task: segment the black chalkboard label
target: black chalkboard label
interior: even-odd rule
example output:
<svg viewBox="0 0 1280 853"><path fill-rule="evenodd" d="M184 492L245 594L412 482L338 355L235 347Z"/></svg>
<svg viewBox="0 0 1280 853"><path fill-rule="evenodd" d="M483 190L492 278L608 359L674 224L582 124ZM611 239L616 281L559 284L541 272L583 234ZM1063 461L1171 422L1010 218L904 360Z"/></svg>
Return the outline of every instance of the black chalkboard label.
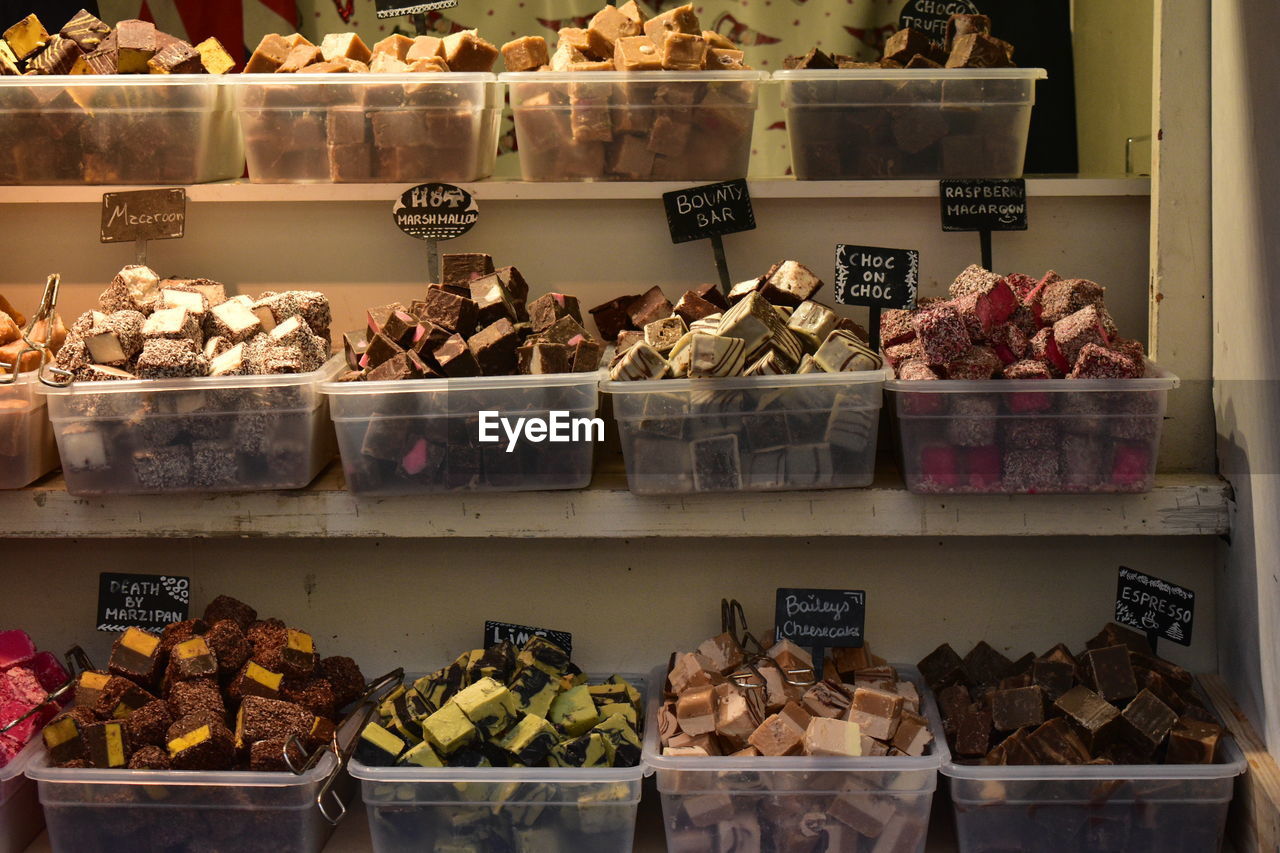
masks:
<svg viewBox="0 0 1280 853"><path fill-rule="evenodd" d="M884 248L840 244L836 246L834 293L836 301L842 304L899 309L914 308L917 293L919 269L919 252L914 250Z"/></svg>
<svg viewBox="0 0 1280 853"><path fill-rule="evenodd" d="M749 190L745 179L734 180L664 193L663 198L672 243L681 243L756 229L756 225Z"/></svg>
<svg viewBox="0 0 1280 853"><path fill-rule="evenodd" d="M802 646L811 647L860 647L864 644L865 592L860 590L849 590L778 588L776 594L775 617L775 630L778 638L788 638Z"/></svg>
<svg viewBox="0 0 1280 853"><path fill-rule="evenodd" d="M422 240L447 240L461 236L473 228L478 219L478 204L469 192L452 184L428 183L409 188L398 198L393 207L393 216L397 225L404 233Z"/></svg>
<svg viewBox="0 0 1280 853"><path fill-rule="evenodd" d="M536 627L496 621L485 621L485 635L482 648L507 640L518 648L522 647L532 636L541 636L560 646L571 656L572 652L572 637L570 633Z"/></svg>
<svg viewBox="0 0 1280 853"><path fill-rule="evenodd" d="M954 14L979 14L978 8L969 0L908 0L899 17L899 29L911 28L922 31L935 41L942 43L945 37L947 20Z"/></svg>
<svg viewBox="0 0 1280 853"><path fill-rule="evenodd" d="M97 614L97 631L120 632L131 626L158 632L170 623L188 620L190 597L190 578L176 576L114 573L100 574Z"/></svg>
<svg viewBox="0 0 1280 853"><path fill-rule="evenodd" d="M375 0L376 17L382 19L424 13L457 6L459 0L432 0L432 2L405 2L405 0Z"/></svg>
<svg viewBox="0 0 1280 853"><path fill-rule="evenodd" d="M1161 637L1186 646L1191 643L1195 601L1194 591L1123 566L1119 568L1114 622L1145 632L1150 636Z"/></svg>
<svg viewBox="0 0 1280 853"><path fill-rule="evenodd" d="M102 200L100 240L103 243L128 242L143 240L178 239L184 236L187 197L183 188L171 188L123 192L103 193Z"/></svg>
<svg viewBox="0 0 1280 853"><path fill-rule="evenodd" d="M1014 179L948 179L940 181L941 215L943 232L970 231L1027 231L1027 201L1025 179Z"/></svg>

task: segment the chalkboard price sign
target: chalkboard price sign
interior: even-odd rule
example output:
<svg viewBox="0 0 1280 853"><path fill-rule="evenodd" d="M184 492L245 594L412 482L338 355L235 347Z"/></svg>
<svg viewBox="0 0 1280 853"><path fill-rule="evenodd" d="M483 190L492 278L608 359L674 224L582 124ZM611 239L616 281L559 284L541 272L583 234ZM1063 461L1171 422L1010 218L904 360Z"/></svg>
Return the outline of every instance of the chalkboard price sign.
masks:
<svg viewBox="0 0 1280 853"><path fill-rule="evenodd" d="M189 613L190 599L190 578L174 576L116 573L104 573L100 574L97 616L97 630L107 632L121 632L130 626L152 631L160 631L170 623L186 621Z"/></svg>
<svg viewBox="0 0 1280 853"><path fill-rule="evenodd" d="M183 188L172 188L122 192L104 193L102 199L100 241L104 243L127 242L166 239L178 239L184 236L187 197Z"/></svg>
<svg viewBox="0 0 1280 853"><path fill-rule="evenodd" d="M1123 566L1119 568L1114 622L1146 632L1152 638L1161 637L1186 646L1191 643L1195 601L1194 591Z"/></svg>
<svg viewBox="0 0 1280 853"><path fill-rule="evenodd" d="M834 293L837 301L842 304L867 306L879 308L908 309L914 307L917 293L919 269L919 252L914 250L883 248L838 244L836 248Z"/></svg>
<svg viewBox="0 0 1280 853"><path fill-rule="evenodd" d="M1027 201L1025 179L1014 179L948 179L940 181L941 214L942 230L946 232L971 231L1027 231Z"/></svg>
<svg viewBox="0 0 1280 853"><path fill-rule="evenodd" d="M908 0L900 14L899 29L910 28L925 32L932 40L942 43L945 37L947 20L954 14L979 14L978 8L969 0Z"/></svg>
<svg viewBox="0 0 1280 853"><path fill-rule="evenodd" d="M748 186L744 179L734 180L664 193L663 199L672 242L679 243L721 236L755 229L756 225Z"/></svg>
<svg viewBox="0 0 1280 853"><path fill-rule="evenodd" d="M418 14L454 7L458 5L458 0L431 0L431 2L406 2L406 0L375 0L376 18L383 19Z"/></svg>
<svg viewBox="0 0 1280 853"><path fill-rule="evenodd" d="M802 646L811 647L861 647L864 643L864 632L866 600L863 590L845 590L790 588L778 588L776 593L775 616L775 630L778 638L788 638Z"/></svg>
<svg viewBox="0 0 1280 853"><path fill-rule="evenodd" d="M567 654L572 654L572 637L570 633L536 627L496 621L485 621L485 634L482 648L507 640L518 648L522 647L534 636L544 637L564 649Z"/></svg>

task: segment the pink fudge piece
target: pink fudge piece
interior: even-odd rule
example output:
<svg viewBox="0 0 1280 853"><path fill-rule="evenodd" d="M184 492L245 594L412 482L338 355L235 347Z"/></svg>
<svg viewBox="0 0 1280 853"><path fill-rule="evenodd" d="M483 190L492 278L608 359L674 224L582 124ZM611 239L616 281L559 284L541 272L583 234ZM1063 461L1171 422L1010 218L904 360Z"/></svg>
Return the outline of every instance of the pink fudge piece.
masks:
<svg viewBox="0 0 1280 853"><path fill-rule="evenodd" d="M1024 300L1027 295L1036 287L1039 282L1030 276L1020 273L1014 273L1006 276L1004 280L1017 297L1020 303Z"/></svg>
<svg viewBox="0 0 1280 853"><path fill-rule="evenodd" d="M931 364L945 364L962 356L969 348L971 344L964 320L953 305L942 303L918 312L912 318L912 324L922 345L926 361Z"/></svg>
<svg viewBox="0 0 1280 853"><path fill-rule="evenodd" d="M1002 478L1002 463L1000 447L994 445L966 449L964 454L968 485L972 488L983 489L989 489L1000 486Z"/></svg>
<svg viewBox="0 0 1280 853"><path fill-rule="evenodd" d="M44 701L48 692L40 684L34 672L26 667L13 667L0 675L0 697L7 698L30 705L38 704Z"/></svg>
<svg viewBox="0 0 1280 853"><path fill-rule="evenodd" d="M1144 487L1152 469L1150 451L1148 445L1140 444L1118 443L1115 447L1112 465L1111 482L1119 486L1139 488Z"/></svg>
<svg viewBox="0 0 1280 853"><path fill-rule="evenodd" d="M912 324L912 312L907 310L890 309L882 312L880 323L880 338L882 348L886 348L909 341L915 338L915 330Z"/></svg>
<svg viewBox="0 0 1280 853"><path fill-rule="evenodd" d="M56 656L49 652L39 652L31 661L30 666L42 688L47 692L53 692L70 680L70 676Z"/></svg>
<svg viewBox="0 0 1280 853"><path fill-rule="evenodd" d="M994 285L1002 280L1000 275L987 270L980 265L972 264L960 273L949 287L949 296L954 300L967 295L988 292Z"/></svg>
<svg viewBox="0 0 1280 853"><path fill-rule="evenodd" d="M1062 356L1067 363L1074 364L1084 346L1088 344L1095 344L1105 347L1108 341L1108 336L1104 328L1098 307L1094 305L1090 305L1054 323L1053 328L1053 338Z"/></svg>
<svg viewBox="0 0 1280 853"><path fill-rule="evenodd" d="M988 290L964 294L954 299L952 303L964 318L969 335L973 340L984 340L995 329L1008 320L1019 306L1014 293L1002 279L997 279Z"/></svg>
<svg viewBox="0 0 1280 853"><path fill-rule="evenodd" d="M0 768L2 768L11 762L25 746L25 741L21 743L7 734L0 734Z"/></svg>
<svg viewBox="0 0 1280 853"><path fill-rule="evenodd" d="M1138 341L1117 336L1113 338L1109 348L1126 356L1135 361L1136 363L1145 365L1145 349L1142 343Z"/></svg>
<svg viewBox="0 0 1280 853"><path fill-rule="evenodd" d="M1005 395L1005 405L1013 414L1021 414L1048 411L1053 407L1053 395L1048 392L1029 392L1020 390ZM1040 380L1052 378L1047 366L1039 361L1027 359L1015 363L1004 369L1005 378L1011 380Z"/></svg>
<svg viewBox="0 0 1280 853"><path fill-rule="evenodd" d="M405 473L411 476L417 475L427 468L428 460L428 447L426 439L418 438L410 449L403 457L400 464Z"/></svg>
<svg viewBox="0 0 1280 853"><path fill-rule="evenodd" d="M962 357L947 364L947 374L950 379L957 380L984 380L991 379L1002 367L1001 361L991 348L974 346L970 348Z"/></svg>
<svg viewBox="0 0 1280 853"><path fill-rule="evenodd" d="M31 639L24 630L8 630L0 632L0 669L7 669L13 666L29 662L36 655L36 649Z"/></svg>
<svg viewBox="0 0 1280 853"><path fill-rule="evenodd" d="M1029 350L1030 346L1029 339L1022 329L1012 322L1007 322L993 329L989 337L989 342L992 348L1003 364L1010 365L1024 358Z"/></svg>
<svg viewBox="0 0 1280 853"><path fill-rule="evenodd" d="M919 477L931 485L953 488L959 484L959 472L957 448L947 445L930 445L921 449Z"/></svg>
<svg viewBox="0 0 1280 853"><path fill-rule="evenodd" d="M1055 490L1061 488L1058 453L1040 450L1010 450L1003 456L1003 486L1006 491L1034 493Z"/></svg>
<svg viewBox="0 0 1280 853"><path fill-rule="evenodd" d="M1071 370L1071 365L1064 357L1058 347L1051 328L1043 328L1031 340L1031 349L1032 357L1048 367L1052 376L1056 378L1064 375Z"/></svg>
<svg viewBox="0 0 1280 853"><path fill-rule="evenodd" d="M36 714L5 732L4 736L11 738L23 744L30 740L43 723L41 715ZM35 706L26 703L14 701L0 701L0 726L7 725L29 711Z"/></svg>
<svg viewBox="0 0 1280 853"><path fill-rule="evenodd" d="M902 392L901 401L901 410L904 415L926 416L938 414L944 411L947 403L947 395L934 393L920 393ZM898 366L898 379L906 381L936 381L940 378L929 365L917 359L907 361Z"/></svg>
<svg viewBox="0 0 1280 853"><path fill-rule="evenodd" d="M1088 344L1082 349L1068 378L1077 379L1124 379L1141 378L1145 372L1145 366L1136 362L1126 355L1094 344Z"/></svg>

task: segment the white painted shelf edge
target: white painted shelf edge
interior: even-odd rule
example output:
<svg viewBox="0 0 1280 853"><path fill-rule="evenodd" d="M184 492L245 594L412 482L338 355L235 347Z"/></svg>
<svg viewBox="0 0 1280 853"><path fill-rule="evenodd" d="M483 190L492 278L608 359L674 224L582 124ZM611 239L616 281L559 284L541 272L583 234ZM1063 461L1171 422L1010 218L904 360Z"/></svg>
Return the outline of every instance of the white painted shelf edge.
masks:
<svg viewBox="0 0 1280 853"><path fill-rule="evenodd" d="M190 201L235 203L366 202L391 203L409 184L256 184L245 181L229 181L187 186ZM526 182L518 180L495 179L461 185L482 201L552 201L655 200L665 192L689 186L691 182ZM937 180L858 181L798 181L791 178L748 179L752 196L757 199L937 198ZM1149 177L1117 177L1060 176L1027 178L1027 192L1032 197L1127 197L1151 195ZM61 204L100 203L104 192L125 191L142 187L78 186L0 186L0 204L56 203Z"/></svg>
<svg viewBox="0 0 1280 853"><path fill-rule="evenodd" d="M76 538L193 538L218 537L339 538L438 538L591 539L877 536L1145 536L1220 535L1228 532L1229 484L1213 474L1162 474L1151 493L1117 495L926 496L909 494L896 478L883 472L872 486L860 489L638 497L627 490L619 475L599 471L591 488L573 491L454 493L409 497L357 498L343 489L340 467L334 465L306 490L190 495L76 497L67 493L59 475L24 490L0 492L0 537L35 538L72 533Z"/></svg>

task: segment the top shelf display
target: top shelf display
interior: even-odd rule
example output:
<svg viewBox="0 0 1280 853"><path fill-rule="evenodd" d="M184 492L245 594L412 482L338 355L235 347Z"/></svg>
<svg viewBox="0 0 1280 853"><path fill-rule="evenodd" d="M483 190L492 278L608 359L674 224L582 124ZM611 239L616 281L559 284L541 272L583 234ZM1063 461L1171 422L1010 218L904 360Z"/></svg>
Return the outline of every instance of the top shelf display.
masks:
<svg viewBox="0 0 1280 853"><path fill-rule="evenodd" d="M500 50L470 31L437 38L392 35L369 48L354 33L328 35L318 47L299 35L265 37L240 75L216 41L193 47L141 21L123 21L114 30L85 13L51 36L33 15L4 32L0 45L0 185L187 185L235 179L246 173L253 183L365 183L474 182L493 173L506 91L509 95L525 181L712 181L739 178L749 173L755 117L763 96L781 98L787 112L794 171L802 181L1021 177L1036 81L1045 77L1044 70L1012 68L1012 47L990 36L990 22L984 16L955 16L943 46L910 29L895 34L878 64L812 50L773 75L751 69L742 51L718 34L702 31L690 5L649 18L633 3L602 9L584 29L562 28L554 55L538 36L513 40ZM489 73L501 52L509 73Z"/></svg>

